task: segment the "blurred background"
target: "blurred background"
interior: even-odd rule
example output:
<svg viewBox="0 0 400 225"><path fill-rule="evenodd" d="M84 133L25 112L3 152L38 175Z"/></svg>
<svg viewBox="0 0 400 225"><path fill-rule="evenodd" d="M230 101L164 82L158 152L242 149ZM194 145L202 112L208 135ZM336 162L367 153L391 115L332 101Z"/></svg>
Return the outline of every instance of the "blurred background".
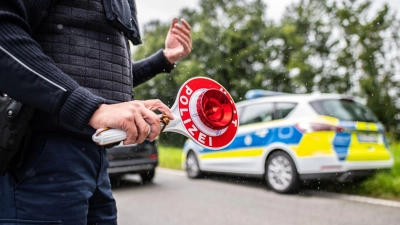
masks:
<svg viewBox="0 0 400 225"><path fill-rule="evenodd" d="M140 59L149 55L164 46L165 36L173 17L184 18L192 25L193 51L189 57L181 61L171 75L159 76L139 87L135 88L137 99L159 98L170 105L174 103L177 92L184 81L195 76L205 76L214 79L223 85L231 94L235 101L243 100L246 92L251 89L261 89L294 93L308 93L316 91L327 93L338 93L358 96L363 98L385 126L391 138L399 139L399 84L400 73L399 60L399 32L400 21L398 11L400 2L394 0L373 2L362 0L331 1L321 0L290 1L234 0L168 1L138 1L138 17L141 22L144 44L134 49L134 59ZM162 139L167 135L162 135L160 139L168 144L182 146L185 137L178 134L173 143L167 143L171 138Z"/></svg>
<svg viewBox="0 0 400 225"><path fill-rule="evenodd" d="M375 196L388 195L398 199L400 195L399 147L397 142L400 138L400 105L399 96L400 66L399 61L400 31L400 2L396 0L377 1L359 0L330 1L326 0L282 0L278 1L256 0L192 0L178 1L148 0L137 1L138 13L144 44L133 48L133 58L138 60L150 55L164 46L164 40L173 17L184 18L192 25L193 50L190 56L179 62L175 70L169 75L160 75L145 84L134 88L136 99L147 99L158 98L170 106L175 102L176 95L181 85L190 78L197 76L210 77L223 85L237 102L243 100L245 94L250 88L293 93L309 93L314 92L347 94L363 98L368 106L384 125L395 155L395 166L392 173L379 175L355 190ZM180 152L186 137L172 133L162 133L159 140L160 152L160 166L180 169Z"/></svg>

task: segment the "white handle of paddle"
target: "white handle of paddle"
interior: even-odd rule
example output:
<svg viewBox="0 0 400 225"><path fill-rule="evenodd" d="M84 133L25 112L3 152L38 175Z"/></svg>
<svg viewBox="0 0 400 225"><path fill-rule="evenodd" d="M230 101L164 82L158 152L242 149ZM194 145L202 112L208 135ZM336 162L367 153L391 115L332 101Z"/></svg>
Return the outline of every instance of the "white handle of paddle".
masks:
<svg viewBox="0 0 400 225"><path fill-rule="evenodd" d="M121 142L127 138L127 135L125 131L117 129L102 128L97 130L95 134L92 136L92 140L98 145L102 146ZM161 130L163 130L163 127L166 126L164 122L160 122L161 126ZM148 123L149 129L148 135L149 135L151 131L151 127Z"/></svg>
<svg viewBox="0 0 400 225"><path fill-rule="evenodd" d="M126 139L127 137L127 135L125 131L117 129L99 129L92 137L93 140L96 144L101 145L106 145L115 143L120 142Z"/></svg>

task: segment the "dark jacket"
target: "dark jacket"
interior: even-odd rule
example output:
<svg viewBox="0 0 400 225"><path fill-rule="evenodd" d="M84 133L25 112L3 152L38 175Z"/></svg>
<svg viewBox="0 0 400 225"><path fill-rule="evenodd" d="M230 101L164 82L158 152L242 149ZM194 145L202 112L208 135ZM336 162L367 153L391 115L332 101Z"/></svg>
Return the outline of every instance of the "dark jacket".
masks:
<svg viewBox="0 0 400 225"><path fill-rule="evenodd" d="M88 125L88 121L100 104L106 103L107 99L97 96L80 85L72 78L57 67L51 58L44 54L40 46L31 36L40 24L48 9L53 2L49 0L9 0L0 2L0 91L25 104L33 107L57 118L57 123L67 124L77 130L84 130ZM117 27L135 44L141 43L135 15L134 0L123 1L115 0L103 0L104 6L108 19ZM133 87L149 79L162 72L169 72L171 68L161 50L151 57L133 64Z"/></svg>

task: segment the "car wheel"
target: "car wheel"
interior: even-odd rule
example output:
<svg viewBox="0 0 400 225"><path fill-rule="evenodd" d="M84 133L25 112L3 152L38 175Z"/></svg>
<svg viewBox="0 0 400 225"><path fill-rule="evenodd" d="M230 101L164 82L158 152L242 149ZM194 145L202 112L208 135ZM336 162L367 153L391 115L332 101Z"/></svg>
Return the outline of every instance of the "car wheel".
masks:
<svg viewBox="0 0 400 225"><path fill-rule="evenodd" d="M110 182L112 187L116 187L121 185L122 175L111 175L109 176Z"/></svg>
<svg viewBox="0 0 400 225"><path fill-rule="evenodd" d="M297 170L293 161L291 157L287 153L280 151L271 154L268 158L266 163L265 174L265 179L269 187L274 191L280 193L291 193L299 191L300 182L299 182Z"/></svg>
<svg viewBox="0 0 400 225"><path fill-rule="evenodd" d="M196 155L193 151L190 151L187 157L186 162L186 171L189 178L198 178L202 176L202 174L199 165Z"/></svg>
<svg viewBox="0 0 400 225"><path fill-rule="evenodd" d="M142 181L142 182L147 183L151 182L154 177L155 173L155 170L150 170L152 171L148 171L141 173L140 174Z"/></svg>

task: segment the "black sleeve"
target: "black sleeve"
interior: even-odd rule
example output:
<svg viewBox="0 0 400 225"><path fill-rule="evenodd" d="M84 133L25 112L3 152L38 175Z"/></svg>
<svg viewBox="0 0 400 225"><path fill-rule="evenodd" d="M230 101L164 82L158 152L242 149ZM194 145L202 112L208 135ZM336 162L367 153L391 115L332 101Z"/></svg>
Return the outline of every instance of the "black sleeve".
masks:
<svg viewBox="0 0 400 225"><path fill-rule="evenodd" d="M133 78L133 87L137 86L154 77L158 74L161 73L170 73L174 67L176 65L169 63L169 62L164 55L163 50L159 50L159 51L147 58L143 60L136 62L134 62L132 66Z"/></svg>
<svg viewBox="0 0 400 225"><path fill-rule="evenodd" d="M79 129L83 129L87 124L94 112L100 104L104 103L104 99L94 95L84 88L80 86L71 78L57 67L52 60L43 53L39 45L31 36L32 27L36 26L49 6L50 0L36 1L11 0L13 1L1 1L0 6L0 91L21 102L53 115L58 115L60 122L72 125Z"/></svg>

